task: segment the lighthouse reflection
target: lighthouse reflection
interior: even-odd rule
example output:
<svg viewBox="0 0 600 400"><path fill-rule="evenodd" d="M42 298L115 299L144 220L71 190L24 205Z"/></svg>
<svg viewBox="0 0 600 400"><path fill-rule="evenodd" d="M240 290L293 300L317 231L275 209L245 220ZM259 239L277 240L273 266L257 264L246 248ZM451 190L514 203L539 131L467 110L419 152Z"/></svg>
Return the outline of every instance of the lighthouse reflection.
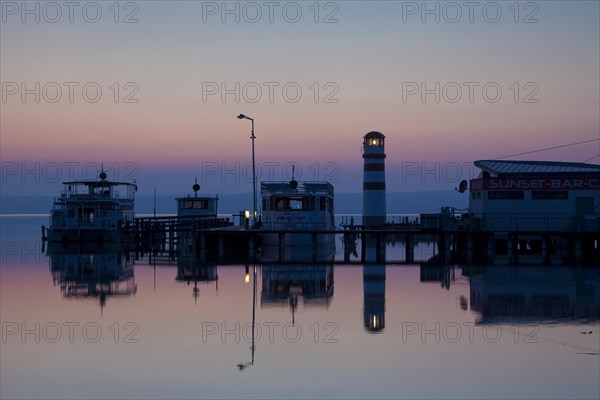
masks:
<svg viewBox="0 0 600 400"><path fill-rule="evenodd" d="M364 303L363 310L364 328L371 333L379 333L383 331L385 327L385 292L386 276L385 253L385 243L382 241L378 241L375 235L366 234L365 241L365 262L363 265L363 287Z"/></svg>
<svg viewBox="0 0 600 400"><path fill-rule="evenodd" d="M60 290L64 297L71 299L93 298L98 300L101 310L105 306L109 297L124 297L134 295L138 287L135 283L133 261L129 253L122 247L115 244L101 247L91 247L84 245L77 245L65 246L59 243L50 243L47 250L50 262L50 269L54 285L60 286Z"/></svg>

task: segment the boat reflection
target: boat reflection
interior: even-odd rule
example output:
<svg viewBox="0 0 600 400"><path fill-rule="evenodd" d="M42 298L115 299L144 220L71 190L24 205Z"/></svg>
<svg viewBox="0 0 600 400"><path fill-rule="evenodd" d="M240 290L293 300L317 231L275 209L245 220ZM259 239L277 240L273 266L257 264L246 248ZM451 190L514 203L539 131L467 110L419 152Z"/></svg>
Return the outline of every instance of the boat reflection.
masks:
<svg viewBox="0 0 600 400"><path fill-rule="evenodd" d="M216 265L208 264L203 264L199 262L197 257L190 253L183 251L179 251L177 258L177 270L176 281L185 283L189 286L193 282L192 296L196 302L200 293L199 283L209 284L216 283L216 290L218 290L218 270Z"/></svg>
<svg viewBox="0 0 600 400"><path fill-rule="evenodd" d="M70 299L92 298L97 299L102 310L109 297L121 297L134 295L137 289L134 277L133 259L125 249L117 244L99 247L80 244L68 245L57 243L49 243L47 251L50 262L50 269L54 285L59 285L63 296Z"/></svg>
<svg viewBox="0 0 600 400"><path fill-rule="evenodd" d="M319 307L328 308L333 298L334 290L334 264L268 264L262 266L262 280L261 307L283 307L287 304L292 314L292 321L295 322L295 312L300 302L304 307Z"/></svg>
<svg viewBox="0 0 600 400"><path fill-rule="evenodd" d="M324 262L333 261L336 251L335 234L287 233L279 234L268 234L279 238L277 240L270 237L268 242L262 245L260 258L262 262L269 263L297 263L302 262L307 263ZM289 237L293 235L303 239L290 243ZM263 234L263 240L267 237Z"/></svg>

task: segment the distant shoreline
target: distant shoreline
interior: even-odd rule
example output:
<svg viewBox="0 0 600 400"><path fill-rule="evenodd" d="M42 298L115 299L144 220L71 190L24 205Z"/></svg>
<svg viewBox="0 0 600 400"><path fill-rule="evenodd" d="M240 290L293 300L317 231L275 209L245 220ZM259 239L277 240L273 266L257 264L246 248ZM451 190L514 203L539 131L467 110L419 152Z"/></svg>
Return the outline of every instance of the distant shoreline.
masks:
<svg viewBox="0 0 600 400"><path fill-rule="evenodd" d="M468 206L468 193L460 193L452 189L450 190L411 192L396 192L386 193L387 215L405 215L427 213L439 213L442 207L454 207L459 210L466 210ZM11 195L2 195L0 199L0 215L20 215L24 216L49 215L55 196ZM156 215L176 215L175 195L158 195L155 200L153 195L136 195L135 209L138 215L154 215L154 203L156 203ZM241 194L219 194L219 206L220 214L227 215L238 214L251 204L252 193L243 193ZM335 213L341 215L362 215L362 192L356 193L335 193Z"/></svg>

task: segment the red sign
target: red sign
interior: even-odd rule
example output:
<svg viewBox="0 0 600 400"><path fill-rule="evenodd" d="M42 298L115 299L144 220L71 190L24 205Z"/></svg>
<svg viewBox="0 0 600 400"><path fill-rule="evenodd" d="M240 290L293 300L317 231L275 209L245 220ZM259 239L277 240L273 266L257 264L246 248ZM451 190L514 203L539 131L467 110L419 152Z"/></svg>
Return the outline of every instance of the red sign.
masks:
<svg viewBox="0 0 600 400"><path fill-rule="evenodd" d="M481 178L471 180L470 190L486 190L491 191L500 190L504 191L517 190L532 190L536 191L553 190L600 190L600 177L571 177L549 178L534 178L530 177L524 178Z"/></svg>

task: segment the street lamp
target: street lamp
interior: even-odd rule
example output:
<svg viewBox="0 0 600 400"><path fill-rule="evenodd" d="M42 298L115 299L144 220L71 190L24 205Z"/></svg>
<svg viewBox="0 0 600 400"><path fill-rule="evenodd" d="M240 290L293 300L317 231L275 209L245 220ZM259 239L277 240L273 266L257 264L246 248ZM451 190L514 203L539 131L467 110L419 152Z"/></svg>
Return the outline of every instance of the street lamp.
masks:
<svg viewBox="0 0 600 400"><path fill-rule="evenodd" d="M257 209L256 206L256 183L255 162L255 158L254 141L255 137L254 130L254 119L247 116L243 114L240 114L236 117L239 119L247 119L251 121L251 130L252 150L252 160L253 182L253 221L252 225L254 229L256 226Z"/></svg>

